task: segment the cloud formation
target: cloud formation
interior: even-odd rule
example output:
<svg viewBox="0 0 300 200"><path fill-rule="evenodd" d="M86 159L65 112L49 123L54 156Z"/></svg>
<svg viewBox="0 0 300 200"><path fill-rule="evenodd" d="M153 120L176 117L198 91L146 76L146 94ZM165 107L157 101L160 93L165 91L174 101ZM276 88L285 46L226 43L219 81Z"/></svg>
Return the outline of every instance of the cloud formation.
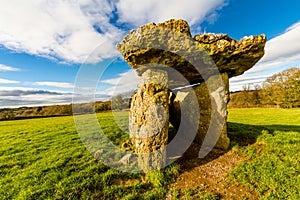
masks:
<svg viewBox="0 0 300 200"><path fill-rule="evenodd" d="M266 79L262 79L262 76L266 78L274 74L282 71L286 69L300 65L300 21L297 23L292 25L282 34L266 42L265 53L263 58L252 68L246 72L241 76L232 78L230 81L230 87L231 91L241 90L243 85L251 84L252 85L261 83Z"/></svg>
<svg viewBox="0 0 300 200"><path fill-rule="evenodd" d="M100 83L100 85L104 83L109 85L109 87L105 89L106 94L113 96L118 95L116 94L121 94L133 91L133 90L137 89L137 85L139 81L139 78L136 73L135 70L130 70L128 71L117 75L117 78L108 79L106 80L102 80Z"/></svg>
<svg viewBox="0 0 300 200"><path fill-rule="evenodd" d="M297 23L289 27L284 33L279 36L274 38L267 42L265 49L265 55L259 64L261 65L270 63L283 64L289 63L292 61L300 59L300 42L299 44L300 38L300 22Z"/></svg>
<svg viewBox="0 0 300 200"><path fill-rule="evenodd" d="M190 0L183 1L175 0L111 0L95 0L91 1L83 0L28 0L24 1L16 0L0 1L0 44L9 49L19 52L23 52L71 63L84 63L88 58L88 62L95 63L107 58L117 55L114 43L121 40L126 31L121 27L133 28L144 23L155 22L160 22L170 18L180 18L187 19L191 25L202 22L207 17L215 15L215 10L221 7L225 4L225 0L212 0L208 1ZM97 51L92 58L88 56L93 52L96 47Z"/></svg>
<svg viewBox="0 0 300 200"><path fill-rule="evenodd" d="M138 26L145 23L154 22L161 22L173 18L177 19L181 18L186 20L192 25L200 23L207 18L212 18L209 16L215 16L215 10L220 8L226 4L226 0L212 0L208 1L190 0L183 1L181 0L142 0L122 0L117 2L116 6L118 10L119 16L119 21L124 23L128 23L134 26Z"/></svg>
<svg viewBox="0 0 300 200"><path fill-rule="evenodd" d="M12 67L10 66L5 65L1 64L0 65L0 72L5 72L9 71L14 72L21 71L21 69Z"/></svg>
<svg viewBox="0 0 300 200"><path fill-rule="evenodd" d="M62 82L34 82L33 85L40 86L46 86L60 88L73 89L74 87L74 85L70 83Z"/></svg>
<svg viewBox="0 0 300 200"><path fill-rule="evenodd" d="M0 78L0 84L14 84L21 83L19 81L4 79Z"/></svg>
<svg viewBox="0 0 300 200"><path fill-rule="evenodd" d="M8 48L18 52L24 52L30 54L42 56L54 59L61 59L68 62L82 63L95 48L106 40L113 40L120 37L121 31L113 25L109 23L110 16L113 8L108 1L103 0L97 1L75 0L77 1L68 0L64 1L54 0L29 0L25 1L13 0L8 1L2 1L0 4L0 43ZM114 46L111 42L110 46L105 47L107 51L111 51L113 55ZM99 55L94 62L99 61L108 55Z"/></svg>
<svg viewBox="0 0 300 200"><path fill-rule="evenodd" d="M47 91L43 90L29 89L9 89L7 90L0 90L0 96L18 97L22 96L31 95L61 95L62 93Z"/></svg>
<svg viewBox="0 0 300 200"><path fill-rule="evenodd" d="M72 102L72 93L64 93L52 91L40 90L33 88L25 88L19 87L21 88L9 87L0 87L0 108L14 107L27 106L51 105L56 104L68 104Z"/></svg>
<svg viewBox="0 0 300 200"><path fill-rule="evenodd" d="M20 88L8 87L0 87L0 108L9 108L25 106L33 106L50 105L67 104L71 104L73 99L73 93L54 91L41 90L33 88L26 88L18 87ZM94 101L105 101L111 98L111 95L99 94L95 94L95 98ZM76 103L86 103L88 96L82 95Z"/></svg>

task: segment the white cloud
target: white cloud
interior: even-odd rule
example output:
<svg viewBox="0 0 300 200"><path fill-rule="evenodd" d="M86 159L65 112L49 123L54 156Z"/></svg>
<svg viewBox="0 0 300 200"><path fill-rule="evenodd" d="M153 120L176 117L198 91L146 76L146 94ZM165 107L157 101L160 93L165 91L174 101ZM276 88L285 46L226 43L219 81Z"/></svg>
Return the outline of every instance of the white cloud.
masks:
<svg viewBox="0 0 300 200"><path fill-rule="evenodd" d="M250 89L254 89L254 86L257 85L261 85L262 82L265 81L268 76L272 75L271 73L270 75L264 76L257 76L251 77L243 76L235 77L230 79L230 91L233 91L242 90L243 86L250 86Z"/></svg>
<svg viewBox="0 0 300 200"><path fill-rule="evenodd" d="M236 83L253 81L260 80L264 80L269 76L263 75L265 76L249 76L245 77L241 76L231 78L230 81L231 79L231 83Z"/></svg>
<svg viewBox="0 0 300 200"><path fill-rule="evenodd" d="M53 58L58 58L68 62L82 63L96 47L100 45L107 40L116 40L121 35L121 31L109 23L109 16L114 8L108 1L104 0L92 1L80 0L76 1L72 0L61 1L57 0L28 0L24 1L16 0L1 1L0 6L0 43L7 48L20 52L25 52L31 54ZM110 53L107 55L100 55L92 61L95 62L99 61L104 57L116 54L112 42L109 46L104 47ZM103 33L98 33L95 29L101 30Z"/></svg>
<svg viewBox="0 0 300 200"><path fill-rule="evenodd" d="M52 59L57 59L68 62L75 63L84 63L88 58L88 62L93 63L99 62L104 58L108 58L117 55L114 43L121 40L125 31L120 28L119 24L129 25L133 28L144 23L151 22L160 22L172 18L182 18L187 20L192 25L199 23L208 17L210 21L216 9L221 8L226 0L212 0L208 1L190 0L185 1L177 0L103 0L96 0L92 1L84 0L28 0L24 1L16 0L0 1L0 44L12 50L25 53L42 56ZM98 47L97 52L91 57L88 56Z"/></svg>
<svg viewBox="0 0 300 200"><path fill-rule="evenodd" d="M74 87L74 85L70 83L62 82L36 82L32 83L33 85L42 86L46 86L53 87L62 88L73 89Z"/></svg>
<svg viewBox="0 0 300 200"><path fill-rule="evenodd" d="M116 4L119 14L120 22L129 23L135 26L138 26L145 23L154 22L161 22L173 18L177 19L181 18L186 20L192 25L199 23L205 19L206 17L217 9L222 7L227 2L224 0L212 0L208 1L198 0L188 0L184 1L180 0L127 0L121 0Z"/></svg>
<svg viewBox="0 0 300 200"><path fill-rule="evenodd" d="M270 76L275 73L280 72L286 69L300 65L300 22L292 25L282 34L268 41L267 41L265 49L265 54L263 58L252 68L246 72L241 76L231 79L230 83L232 83L230 87L231 91L238 90L242 89L242 86L248 84L252 84L255 82L261 83L261 75L266 77ZM251 76L252 80L245 81L237 81L237 80L246 78Z"/></svg>
<svg viewBox="0 0 300 200"><path fill-rule="evenodd" d="M0 108L18 107L25 106L34 106L49 105L64 104L68 104L72 103L73 93L68 92L64 92L53 90L43 90L35 88L17 87L0 87ZM92 99L92 101L103 101L108 100L111 96L100 94L95 94L95 99ZM89 96L82 95L77 99L76 103L84 103L89 102Z"/></svg>
<svg viewBox="0 0 300 200"><path fill-rule="evenodd" d="M0 86L0 91L9 91L20 90L25 91L38 90L34 88L22 87L6 87Z"/></svg>
<svg viewBox="0 0 300 200"><path fill-rule="evenodd" d="M19 81L4 79L0 78L0 84L14 84L21 83Z"/></svg>
<svg viewBox="0 0 300 200"><path fill-rule="evenodd" d="M100 84L104 84L103 83L111 85L110 87L106 89L106 94L113 96L115 95L124 93L132 91L136 89L139 81L139 78L134 70L129 70L129 71L119 74L117 78L114 78L101 81Z"/></svg>
<svg viewBox="0 0 300 200"><path fill-rule="evenodd" d="M1 88L0 86L0 108L18 107L23 106L36 106L45 105L64 104L68 104L72 102L72 94L70 93L62 93L40 90L36 89L24 88Z"/></svg>
<svg viewBox="0 0 300 200"><path fill-rule="evenodd" d="M279 61L283 63L288 63L295 60L300 58L300 42L299 44L300 38L300 22L293 25L286 30L286 32L279 36L274 38L267 42L265 50L266 52L264 57L261 61L260 64L262 64L272 62L277 62Z"/></svg>
<svg viewBox="0 0 300 200"><path fill-rule="evenodd" d="M14 72L21 71L21 69L12 67L10 66L5 65L1 64L0 65L0 72L5 72L10 71Z"/></svg>
<svg viewBox="0 0 300 200"><path fill-rule="evenodd" d="M297 22L289 27L287 28L285 32L288 32L293 30L299 28L300 24L300 21Z"/></svg>
<svg viewBox="0 0 300 200"><path fill-rule="evenodd" d="M294 63L295 62L300 61L300 22L299 22L295 24L294 24L288 28L287 29L284 33L268 41L265 48L265 54L264 56L256 66L248 71L247 73L254 73L263 71L267 70L271 70L279 66L290 65L290 63Z"/></svg>

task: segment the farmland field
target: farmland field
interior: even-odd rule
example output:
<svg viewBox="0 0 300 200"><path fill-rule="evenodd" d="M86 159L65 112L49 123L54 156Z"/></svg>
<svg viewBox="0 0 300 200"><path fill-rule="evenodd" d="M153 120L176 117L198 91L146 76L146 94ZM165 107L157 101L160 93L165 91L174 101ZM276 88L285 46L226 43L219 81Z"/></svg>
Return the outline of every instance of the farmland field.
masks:
<svg viewBox="0 0 300 200"><path fill-rule="evenodd" d="M75 129L73 117L56 117L49 118L9 121L0 121L0 199L163 199L168 192L166 185L174 182L179 172L179 166L175 164L160 172L152 173L145 176L119 172L106 166L95 160L91 154L87 151ZM230 151L238 151L244 155L245 161L237 166L229 174L230 178L256 191L261 199L300 199L300 169L300 109L230 109L228 123L229 135L232 142ZM102 127L107 130L108 136L116 145L120 145L122 141L128 138L126 134L112 123L112 115L108 113L96 114ZM200 192L204 199L219 199L220 195ZM128 123L126 119L128 113L120 111L119 116L124 126ZM192 193L190 197L197 194ZM186 191L188 197L189 191Z"/></svg>

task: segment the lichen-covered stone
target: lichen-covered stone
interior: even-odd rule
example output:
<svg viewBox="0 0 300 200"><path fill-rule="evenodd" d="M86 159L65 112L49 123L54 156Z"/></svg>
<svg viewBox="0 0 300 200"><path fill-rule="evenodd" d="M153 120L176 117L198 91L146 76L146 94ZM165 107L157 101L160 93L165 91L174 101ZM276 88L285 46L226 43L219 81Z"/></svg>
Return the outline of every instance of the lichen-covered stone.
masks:
<svg viewBox="0 0 300 200"><path fill-rule="evenodd" d="M229 100L229 79L227 73L222 73L221 75L224 85L219 85L221 86L216 85L213 87L215 91L209 91L207 87L208 84L212 85L217 81L214 81L220 77L216 76L213 76L208 79L207 82L194 87L194 90L197 95L200 108L200 116L199 127L198 132L196 137L196 141L201 144L203 143L204 139L207 135L209 127L214 131L210 131L211 137L210 135L212 141L216 137L218 138L217 142L214 146L221 149L226 149L229 147L230 141L227 135L227 104ZM222 130L218 130L219 127ZM221 134L219 135L213 135L215 134Z"/></svg>
<svg viewBox="0 0 300 200"><path fill-rule="evenodd" d="M185 125L188 129L189 119L193 125L195 110L188 105L195 105L195 100L199 104L200 114L199 126L195 141L199 143L214 141L215 137L213 132L208 136L209 127L215 128L216 132L221 134L215 146L224 149L228 148L229 142L227 135L227 124L222 122L227 121L227 104L229 100L229 78L240 75L253 66L264 54L264 48L266 41L265 35L245 37L238 42L225 34L203 34L192 37L187 22L183 20L171 20L157 24L151 23L140 27L136 30L131 31L116 47L132 68L136 69L141 78L137 93L133 96L130 113L130 134L135 150L139 155L139 165L145 171L161 168L165 159L165 151L163 150L167 143L169 122L178 130L182 117L185 119ZM196 100L192 96L190 90L183 89L175 93L168 93L168 87L174 88L188 84L194 84L193 89L197 96ZM187 81L180 81L174 70L183 76ZM217 81L220 72L223 83ZM201 67L201 71L193 66L195 63ZM157 151L154 155L142 154ZM189 111L181 113L182 109Z"/></svg>
<svg viewBox="0 0 300 200"><path fill-rule="evenodd" d="M186 58L196 59L200 62L204 62L203 58L208 55L201 45L191 37L187 23L182 20L172 20L156 25L154 23L145 25L130 33L117 45L117 49L121 52L126 61L130 64L130 66L137 70L139 76L150 67L156 68L159 66L165 66L170 67L176 70L187 79L190 83L194 83L202 79L198 71L189 62ZM168 74L169 79L174 81L174 83L170 82L169 86L172 88L185 85L177 81L173 74ZM180 24L180 27L184 27L183 32L174 25Z"/></svg>
<svg viewBox="0 0 300 200"><path fill-rule="evenodd" d="M119 161L119 163L125 166L129 166L132 162L134 162L136 158L136 154L126 154L126 155L122 157Z"/></svg>
<svg viewBox="0 0 300 200"><path fill-rule="evenodd" d="M204 34L195 36L194 39L200 43L203 48L207 50L208 53L212 58L219 69L221 73L226 72L229 76L229 78L243 74L247 70L254 66L254 65L264 54L264 48L266 41L266 36L264 35L244 37L239 42L231 38L226 34L209 34Z"/></svg>
<svg viewBox="0 0 300 200"><path fill-rule="evenodd" d="M169 97L167 73L165 71L157 70L147 70L141 77L137 93L132 98L129 121L129 127L130 135L135 151L138 155L138 164L141 169L146 172L152 170L160 169L165 166L166 156L165 148L168 140L169 114Z"/></svg>
<svg viewBox="0 0 300 200"><path fill-rule="evenodd" d="M117 48L131 66L141 72L140 75L144 71L142 66L149 63L153 63L168 66L174 68L187 78L190 83L199 83L204 81L198 71L184 58L191 56L197 56L197 62L202 62L207 65L207 73L209 73L209 68L215 66L206 59L206 53L210 56L218 68L221 73L226 72L230 78L234 76L240 75L253 66L264 54L264 48L266 41L265 35L245 37L239 41L232 39L227 34L208 34L198 35L192 38L190 32L188 25L184 20L171 20L158 24L151 23L140 27L136 30L130 32L117 46Z"/></svg>
<svg viewBox="0 0 300 200"><path fill-rule="evenodd" d="M195 142L202 144L207 134L209 127L214 128L213 126L223 126L220 135L217 135L218 139L215 147L222 149L228 149L230 142L227 136L227 104L229 100L229 82L228 75L224 72L221 76L224 83L224 85L212 87L217 89L211 93L207 87L206 83L202 83L192 88L196 95L200 111L200 118L198 127L198 131L195 138ZM171 105L170 116L170 121L174 127L178 129L181 123L180 118L182 109L189 109L190 115L184 114L185 121L193 120L195 119L193 111L193 108L190 108L189 105L195 105L195 100L192 96L189 89L184 89L178 92L177 92L176 96ZM212 77L207 80L207 84L214 84L214 80L219 77ZM223 124L218 124L218 120L224 122ZM218 134L217 130L215 133ZM214 135L211 136L213 139Z"/></svg>

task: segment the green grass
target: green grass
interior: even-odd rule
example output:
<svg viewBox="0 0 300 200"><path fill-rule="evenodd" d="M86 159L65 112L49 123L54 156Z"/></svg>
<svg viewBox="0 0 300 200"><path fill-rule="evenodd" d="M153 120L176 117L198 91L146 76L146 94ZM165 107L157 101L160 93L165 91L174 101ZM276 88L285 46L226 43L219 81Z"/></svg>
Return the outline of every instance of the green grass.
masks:
<svg viewBox="0 0 300 200"><path fill-rule="evenodd" d="M229 122L233 122L252 125L277 125L284 126L282 125L293 126L300 126L300 109L288 109L266 108L249 108L247 109L230 109L229 112L228 120Z"/></svg>
<svg viewBox="0 0 300 200"><path fill-rule="evenodd" d="M94 160L93 156L87 151L75 129L73 117L57 117L51 118L10 121L0 122L0 199L122 199L154 199L161 198L165 195L166 191L163 186L167 185L178 171L176 165L169 166L164 173L156 174L151 174L152 181L141 181L141 175L123 173L107 167L99 162ZM101 125L109 138L113 140L116 145L119 145L129 136L112 123L112 115L109 113L102 113L97 115ZM128 113L118 113L121 126L126 130Z"/></svg>
<svg viewBox="0 0 300 200"><path fill-rule="evenodd" d="M48 118L0 122L0 199L164 199L166 195L170 194L174 197L183 196L188 199L218 199L214 194L206 193L198 188L183 190L166 191L166 186L175 180L179 170L178 164L172 165L163 171L151 173L145 176L137 174L123 173L110 168L95 160L91 154L85 148L75 128L73 117ZM241 152L247 159L230 173L231 178L258 192L262 199L300 199L299 189L300 181L300 109L229 109L229 136L232 142L232 150ZM129 138L126 133L128 129L127 112L119 112L118 117L121 129L114 124L110 113L102 113L97 115L101 126L107 135L116 145L120 146L122 142Z"/></svg>
<svg viewBox="0 0 300 200"><path fill-rule="evenodd" d="M300 113L300 109L263 109L233 109L229 110L229 131L230 136L235 143L233 149L243 152L248 157L247 161L241 164L234 170L230 174L232 178L257 191L262 199L300 199ZM249 143L247 147L242 141L246 139ZM239 143L244 146L239 146Z"/></svg>

